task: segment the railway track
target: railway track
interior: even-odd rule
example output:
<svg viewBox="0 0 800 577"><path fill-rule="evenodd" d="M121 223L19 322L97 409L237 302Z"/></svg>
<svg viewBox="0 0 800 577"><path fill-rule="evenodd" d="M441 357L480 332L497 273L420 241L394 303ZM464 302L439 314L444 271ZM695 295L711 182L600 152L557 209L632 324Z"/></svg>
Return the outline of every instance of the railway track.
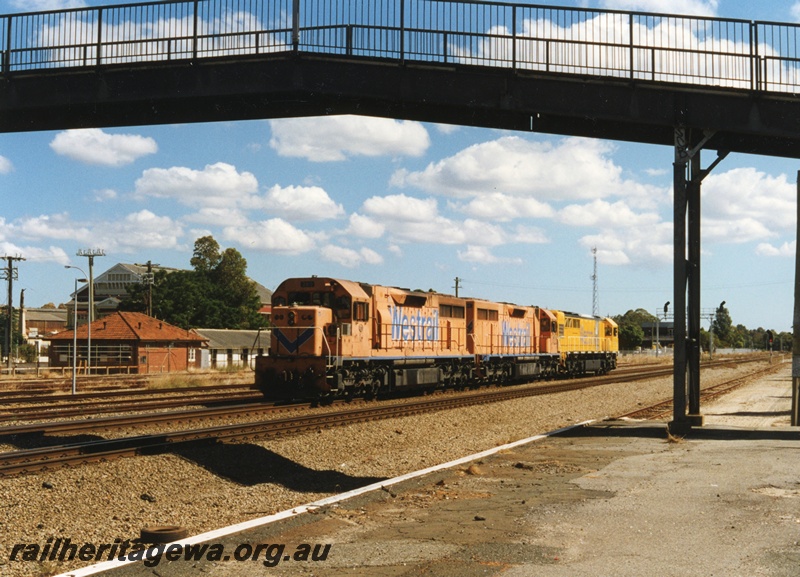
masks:
<svg viewBox="0 0 800 577"><path fill-rule="evenodd" d="M630 371L623 375L611 375L567 381L499 388L459 394L437 395L409 400L396 404L363 403L361 407L238 424L232 424L113 439L103 439L0 453L0 477L53 470L134 455L164 453L191 444L204 443L256 441L284 435L349 424L495 402L529 396L544 395L672 374L672 366L654 370ZM92 422L37 424L14 428L6 427L0 428L0 438L31 434L42 436L58 433L83 433L100 429L141 426L142 424L180 422L186 424L186 419L207 420L215 413L217 418L232 418L232 407L223 407L210 410L181 411L166 415L145 415L99 419ZM241 407L242 413L254 415L274 410L274 406L265 403L262 407Z"/></svg>
<svg viewBox="0 0 800 577"><path fill-rule="evenodd" d="M163 389L139 389L127 391L108 391L96 393L83 393L76 395L29 396L6 399L0 398L0 423L14 421L35 421L83 416L92 416L102 414L150 411L197 405L217 405L247 402L255 402L263 398L260 392L253 389L250 385L230 384L219 385Z"/></svg>
<svg viewBox="0 0 800 577"><path fill-rule="evenodd" d="M706 403L745 385L755 378L767 375L777 370L782 366L779 364L774 364L753 373L711 386L701 388L700 395L701 404ZM618 419L657 420L667 418L672 416L674 409L673 399L668 399L659 403L619 416Z"/></svg>

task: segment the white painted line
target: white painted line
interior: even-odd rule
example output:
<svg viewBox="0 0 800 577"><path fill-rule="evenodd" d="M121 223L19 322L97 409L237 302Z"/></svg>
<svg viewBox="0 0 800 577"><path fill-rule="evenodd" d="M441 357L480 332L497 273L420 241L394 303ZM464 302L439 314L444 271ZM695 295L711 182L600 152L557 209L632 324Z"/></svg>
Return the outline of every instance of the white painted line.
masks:
<svg viewBox="0 0 800 577"><path fill-rule="evenodd" d="M533 442L595 422L595 420L588 420L570 426L502 445L458 459L430 467L325 498L288 510L196 535L173 543L185 546L219 539L239 532L251 529L296 516L306 512L340 502L373 491L434 472L454 467L492 455L502 451ZM86 577L139 561L114 559L57 575L54 577ZM164 544L162 551L170 544Z"/></svg>

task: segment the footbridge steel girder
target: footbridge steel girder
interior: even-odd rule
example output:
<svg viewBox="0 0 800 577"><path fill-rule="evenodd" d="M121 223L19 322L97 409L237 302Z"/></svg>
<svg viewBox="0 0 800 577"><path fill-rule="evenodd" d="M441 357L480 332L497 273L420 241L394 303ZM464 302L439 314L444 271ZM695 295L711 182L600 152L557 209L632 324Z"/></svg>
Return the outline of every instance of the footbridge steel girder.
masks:
<svg viewBox="0 0 800 577"><path fill-rule="evenodd" d="M42 71L0 76L0 132L258 119L339 114L356 114L657 144L673 146L675 126L714 132L705 149L800 158L800 103L794 95L604 78L559 75L489 67L387 62L327 55L295 53L259 56Z"/></svg>

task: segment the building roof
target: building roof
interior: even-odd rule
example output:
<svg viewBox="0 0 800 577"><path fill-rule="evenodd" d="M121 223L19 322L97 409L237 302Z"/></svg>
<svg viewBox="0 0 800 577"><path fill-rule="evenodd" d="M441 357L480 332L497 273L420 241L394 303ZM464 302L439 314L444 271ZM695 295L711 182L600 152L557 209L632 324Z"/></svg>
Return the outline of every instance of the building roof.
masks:
<svg viewBox="0 0 800 577"><path fill-rule="evenodd" d="M67 309L47 308L25 308L24 311L27 322L55 322L66 323L69 313Z"/></svg>
<svg viewBox="0 0 800 577"><path fill-rule="evenodd" d="M208 339L191 331L185 330L141 313L133 312L116 312L93 322L91 326L91 338L99 340L118 340L148 342L194 342L199 346ZM68 340L74 338L73 330L65 330L49 338L53 340ZM88 325L80 325L77 329L77 339L88 339Z"/></svg>
<svg viewBox="0 0 800 577"><path fill-rule="evenodd" d="M208 340L208 348L213 349L265 349L269 348L270 340L270 330L240 330L218 329L195 329L195 332Z"/></svg>

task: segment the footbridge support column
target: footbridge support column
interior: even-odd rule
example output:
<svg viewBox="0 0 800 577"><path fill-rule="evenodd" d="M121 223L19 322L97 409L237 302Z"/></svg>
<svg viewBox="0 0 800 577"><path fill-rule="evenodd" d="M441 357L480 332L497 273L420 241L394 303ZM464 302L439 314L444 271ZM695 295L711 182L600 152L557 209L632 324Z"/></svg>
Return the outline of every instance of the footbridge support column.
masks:
<svg viewBox="0 0 800 577"><path fill-rule="evenodd" d="M703 424L703 417L700 411L700 361L701 345L700 341L701 315L700 299L701 291L701 186L703 179L729 154L723 150L719 152L716 160L706 169L701 169L701 151L714 133L710 131L700 131L679 127L675 131L675 160L673 165L674 211L674 390L673 398L674 408L670 431L679 433Z"/></svg>

